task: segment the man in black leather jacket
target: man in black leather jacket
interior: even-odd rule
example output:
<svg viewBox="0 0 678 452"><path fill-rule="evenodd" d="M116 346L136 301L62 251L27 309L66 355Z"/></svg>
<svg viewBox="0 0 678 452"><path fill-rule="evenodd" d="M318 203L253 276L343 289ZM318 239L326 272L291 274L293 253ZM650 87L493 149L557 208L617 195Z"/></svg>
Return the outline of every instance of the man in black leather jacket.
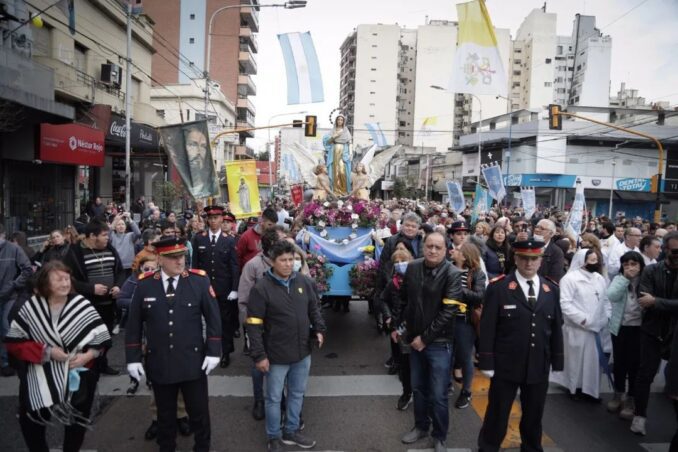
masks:
<svg viewBox="0 0 678 452"><path fill-rule="evenodd" d="M647 414L647 408L651 384L658 370L662 358L666 359L671 343L670 336L678 316L678 283L676 279L678 275L678 232L674 231L664 236L663 249L666 257L663 261L646 266L641 276L639 287L640 296L637 301L643 309L641 328L640 347L640 364L636 380L635 393L635 415L631 425L631 431L640 435L645 435L645 425Z"/></svg>
<svg viewBox="0 0 678 452"><path fill-rule="evenodd" d="M433 427L431 434L436 452L446 450L445 444L449 421L447 390L449 384L453 337L453 321L456 314L462 306L462 295L461 272L446 260L446 245L445 236L437 231L428 234L424 240L424 258L412 261L408 266L401 290L401 316L395 321L401 333L412 348L410 356L412 386L414 397L415 427L403 436L402 443L410 444L428 436L431 423Z"/></svg>

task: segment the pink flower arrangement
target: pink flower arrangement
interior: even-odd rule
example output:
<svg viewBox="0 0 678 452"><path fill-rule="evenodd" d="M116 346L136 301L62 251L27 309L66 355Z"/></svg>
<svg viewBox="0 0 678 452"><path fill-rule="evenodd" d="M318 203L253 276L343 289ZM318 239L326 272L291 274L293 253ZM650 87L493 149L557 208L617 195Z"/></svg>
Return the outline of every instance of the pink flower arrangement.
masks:
<svg viewBox="0 0 678 452"><path fill-rule="evenodd" d="M350 285L353 289L353 293L364 299L370 300L374 297L376 287L377 273L379 270L379 262L371 258L356 264L349 272Z"/></svg>
<svg viewBox="0 0 678 452"><path fill-rule="evenodd" d="M353 198L351 198L346 201L326 201L322 204L317 201L313 201L305 205L303 211L304 218L313 226L317 226L320 221L324 222L326 227L350 226L356 224L361 227L374 227L378 221L381 209L377 203ZM353 217L354 214L358 216L357 219Z"/></svg>
<svg viewBox="0 0 678 452"><path fill-rule="evenodd" d="M329 279L333 273L333 269L328 264L326 257L322 254L308 253L306 261L310 272L310 276L315 282L318 292L322 294L328 292L330 289Z"/></svg>

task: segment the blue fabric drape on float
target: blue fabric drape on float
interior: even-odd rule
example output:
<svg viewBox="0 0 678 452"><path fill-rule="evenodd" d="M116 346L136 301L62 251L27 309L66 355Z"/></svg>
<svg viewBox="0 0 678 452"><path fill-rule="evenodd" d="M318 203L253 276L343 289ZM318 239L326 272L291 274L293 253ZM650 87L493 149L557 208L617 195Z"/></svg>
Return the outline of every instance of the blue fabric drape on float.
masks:
<svg viewBox="0 0 678 452"><path fill-rule="evenodd" d="M311 233L309 247L311 252L315 253L322 254L331 262L336 263L353 263L363 258L363 253L360 248L371 245L372 241L370 232L359 236L345 244L327 240L319 236L319 231L308 231Z"/></svg>

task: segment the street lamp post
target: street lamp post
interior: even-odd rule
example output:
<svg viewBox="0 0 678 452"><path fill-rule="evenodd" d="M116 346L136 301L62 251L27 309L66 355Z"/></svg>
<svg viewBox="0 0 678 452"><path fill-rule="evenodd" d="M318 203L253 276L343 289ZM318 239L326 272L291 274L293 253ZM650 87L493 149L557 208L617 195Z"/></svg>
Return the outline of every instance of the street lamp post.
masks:
<svg viewBox="0 0 678 452"><path fill-rule="evenodd" d="M267 143L269 155L268 161L269 177L269 183L270 191L269 198L273 198L272 170L271 169L273 158L274 145L271 142L271 121L275 118L284 116L297 115L303 115L307 113L307 111L301 111L299 112L282 113L271 116L268 121L267 135Z"/></svg>
<svg viewBox="0 0 678 452"><path fill-rule="evenodd" d="M213 23L216 16L223 11L230 9L238 9L247 7L262 8L270 8L281 7L287 9L291 9L304 8L308 2L304 0L291 0L284 3L276 4L257 5L252 3L252 0L250 0L250 3L224 6L214 11L210 17L209 21L208 30L206 51L205 72L204 70L205 88L204 86L205 93L204 110L205 118L207 119L208 106L209 100L209 78L210 64L211 46Z"/></svg>

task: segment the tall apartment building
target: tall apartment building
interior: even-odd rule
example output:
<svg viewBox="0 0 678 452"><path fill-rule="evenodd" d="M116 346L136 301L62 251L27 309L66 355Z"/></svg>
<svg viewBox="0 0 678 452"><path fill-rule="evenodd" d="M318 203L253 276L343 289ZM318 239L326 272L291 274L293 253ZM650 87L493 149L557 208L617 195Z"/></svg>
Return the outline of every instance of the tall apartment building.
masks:
<svg viewBox="0 0 678 452"><path fill-rule="evenodd" d="M204 96L206 61L210 61L209 75L210 83L209 90L217 101L220 97L218 90L235 106L235 121L220 114L221 108L208 104L207 113L208 121L227 128L232 127L243 128L254 127L256 111L252 98L256 93L256 86L252 78L257 72L256 56L258 49L256 34L259 30L258 0L147 0L143 2L146 13L158 24L162 24L161 31L153 38L157 53L153 55L153 78L163 85L194 85L194 97ZM246 138L254 136L252 131L240 133L239 143L235 148L235 157L253 156L253 149L246 147ZM198 108L188 108L195 117L185 117L186 121L205 117L200 105L194 105ZM209 21L213 19L210 56L207 52ZM177 98L177 109L181 107ZM216 13L222 7L228 8Z"/></svg>

